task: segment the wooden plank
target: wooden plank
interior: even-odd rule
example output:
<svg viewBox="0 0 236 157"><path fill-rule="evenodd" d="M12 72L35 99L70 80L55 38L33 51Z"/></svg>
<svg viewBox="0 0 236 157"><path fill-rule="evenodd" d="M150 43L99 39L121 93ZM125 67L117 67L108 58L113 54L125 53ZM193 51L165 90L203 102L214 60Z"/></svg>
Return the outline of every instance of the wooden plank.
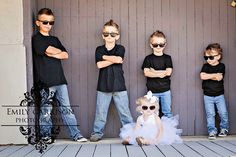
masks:
<svg viewBox="0 0 236 157"><path fill-rule="evenodd" d="M196 40L195 47L195 53L196 51L195 62L196 66L195 73L196 77L199 77L200 72L204 62L203 59L203 53L202 53L205 48L205 46L203 40L203 0L199 0L196 2L195 0L195 42ZM195 86L199 89L195 91L196 93L195 103L197 104L195 124L194 130L195 128L195 135L199 135L200 134L202 135L207 133L206 127L205 108L204 110L203 99L203 92L201 89L202 86L200 78L195 80Z"/></svg>
<svg viewBox="0 0 236 157"><path fill-rule="evenodd" d="M182 155L175 149L170 145L159 145L157 146L164 155L165 156L166 156L170 157L168 156L173 157L171 156L180 157L184 156Z"/></svg>
<svg viewBox="0 0 236 157"><path fill-rule="evenodd" d="M228 70L229 76L229 92L228 90L229 97L228 102L229 100L229 106L228 111L229 109L230 113L235 113L236 111L236 105L234 105L236 101L236 99L235 94L233 94L236 87L235 77L236 71L235 64L236 52L235 54L236 46L235 42L236 26L236 9L232 7L228 4L228 13L228 36L228 47L229 57L228 64L225 65L230 67L229 68ZM233 121L236 120L234 115L233 114L229 114L229 119L232 120L230 123L230 133L232 134L236 134L236 125L231 125L236 123Z"/></svg>
<svg viewBox="0 0 236 157"><path fill-rule="evenodd" d="M35 147L31 145L27 146L25 146L22 148L18 150L9 156L10 157L15 157L24 156L31 152L35 149Z"/></svg>
<svg viewBox="0 0 236 157"><path fill-rule="evenodd" d="M59 156L63 151L66 147L66 145L54 145L53 147L46 152L45 153L43 156L44 157L46 157Z"/></svg>
<svg viewBox="0 0 236 157"><path fill-rule="evenodd" d="M124 145L118 144L111 144L111 157L128 157L126 147Z"/></svg>
<svg viewBox="0 0 236 157"><path fill-rule="evenodd" d="M234 145L236 145L236 141L234 140L228 140L230 141L226 141Z"/></svg>
<svg viewBox="0 0 236 157"><path fill-rule="evenodd" d="M142 148L145 153L147 157L165 157L159 149L155 146L149 145L151 146L147 146L143 147Z"/></svg>
<svg viewBox="0 0 236 157"><path fill-rule="evenodd" d="M217 153L218 154L220 154L222 156L229 156L234 154L234 153L216 144L212 142L206 141L199 141L199 143L211 150Z"/></svg>
<svg viewBox="0 0 236 157"><path fill-rule="evenodd" d="M215 143L225 148L226 149L231 151L232 152L236 153L236 145L234 145L226 141L225 141L219 140L221 141L212 141Z"/></svg>
<svg viewBox="0 0 236 157"><path fill-rule="evenodd" d="M172 144L173 147L184 156L188 157L192 156L190 157L199 157L203 156L201 155L189 147L183 143L184 144Z"/></svg>
<svg viewBox="0 0 236 157"><path fill-rule="evenodd" d="M220 157L220 155L216 153L204 146L196 142L186 142L184 143L192 149L201 154L202 156L207 157Z"/></svg>
<svg viewBox="0 0 236 157"><path fill-rule="evenodd" d="M8 148L10 146L0 146L0 152L3 151L3 150Z"/></svg>
<svg viewBox="0 0 236 157"><path fill-rule="evenodd" d="M219 42L219 41L221 37L219 31L220 33L220 1L222 0L211 0L211 7L212 15L211 19L212 23L211 21L212 25L211 23L212 38L212 42Z"/></svg>
<svg viewBox="0 0 236 157"><path fill-rule="evenodd" d="M110 157L110 152L111 146L107 144L100 144L102 145L97 145L95 150L94 155L93 157Z"/></svg>
<svg viewBox="0 0 236 157"><path fill-rule="evenodd" d="M195 14L195 10L194 0L187 0L187 37L186 41L187 41L186 45L187 65L187 101L185 102L187 105L187 130L186 135L194 135L195 130L194 125L195 125L196 111L196 100L195 102L196 96L196 90L200 87L197 87L195 83L197 79L199 81L198 74L196 76L196 70L195 72L196 67L195 58L196 58L195 45L196 41L195 40L195 20L194 22Z"/></svg>
<svg viewBox="0 0 236 157"><path fill-rule="evenodd" d="M2 151L0 152L0 156L3 157L8 156L23 148L25 146L11 146L9 147L8 147Z"/></svg>
<svg viewBox="0 0 236 157"><path fill-rule="evenodd" d="M179 12L179 16L182 17L178 19L179 23L179 39L178 37L179 43L178 49L179 47L179 62L178 67L174 68L175 69L181 69L180 73L178 73L178 79L179 85L178 92L179 100L178 104L180 109L178 115L179 113L179 118L180 128L184 129L183 130L183 135L185 135L187 134L188 126L188 117L187 117L188 107L186 93L188 93L186 84L188 81L187 74L188 62L187 45L187 37L186 39L187 33L187 7L186 0L179 0L178 2ZM171 103L174 104L176 103Z"/></svg>
<svg viewBox="0 0 236 157"><path fill-rule="evenodd" d="M146 156L142 148L138 146L126 146L128 154L129 157L146 157Z"/></svg>
<svg viewBox="0 0 236 157"><path fill-rule="evenodd" d="M42 156L53 147L53 144L49 145L47 145L47 149L45 150L44 151L42 154L38 152L40 151L35 149L34 150L26 155L24 156L27 157L33 157L31 156L36 157L41 157Z"/></svg>
<svg viewBox="0 0 236 157"><path fill-rule="evenodd" d="M131 74L129 78L129 89L131 93L130 95L131 105L130 107L132 111L133 115L137 115L137 112L134 110L136 109L135 100L139 97L138 92L137 84L138 82L138 70L142 68L137 66L137 56L138 52L137 47L137 26L136 22L137 18L137 11L136 13L137 1L135 0L129 0L128 4L129 6L128 10L129 20L128 22L129 24L128 32L129 36L129 50L127 50L129 53L129 59L130 57L129 66L129 74L133 73Z"/></svg>
<svg viewBox="0 0 236 157"><path fill-rule="evenodd" d="M76 156L77 157L93 157L94 152L96 148L96 145L92 144L90 145L89 143L88 145L86 144L84 145L82 145L79 151Z"/></svg>
<svg viewBox="0 0 236 157"><path fill-rule="evenodd" d="M59 156L60 157L76 156L76 155L79 151L81 149L82 145L74 144L70 144L66 146L64 150L63 150Z"/></svg>
<svg viewBox="0 0 236 157"><path fill-rule="evenodd" d="M87 118L88 128L85 129L85 136L89 137L91 132L92 132L94 116L95 111L96 107L95 108L96 102L96 95L97 83L98 71L95 62L95 50L97 46L96 43L96 38L101 38L101 36L97 36L96 33L97 26L96 25L96 0L88 0L89 7L88 8L88 17L90 17L87 22L88 24L88 35L87 33L88 38L89 38L87 42L90 43L87 45L89 45L87 49L88 60L88 64L92 66L88 66L88 94L89 92L88 104L84 106L87 110Z"/></svg>
<svg viewBox="0 0 236 157"><path fill-rule="evenodd" d="M179 23L177 19L179 18L178 13L179 15L179 8L177 7L179 3L179 1L177 0L172 0L170 4L170 18L171 22L170 27L170 37L167 38L167 43L169 48L170 46L170 50L169 52L165 51L168 53L172 54L171 55L172 60L173 64L173 72L171 76L171 83L172 101L172 112L175 114L179 114L179 113L181 109L179 105L177 105L180 100L180 97L178 96L174 96L177 95L179 92L179 74L181 73L181 69L175 67L179 67L179 56L180 58L179 51L179 36L180 34L178 33L179 29Z"/></svg>
<svg viewBox="0 0 236 157"><path fill-rule="evenodd" d="M134 61L135 61L137 65L135 68L137 71L137 84L136 84L138 91L137 90L138 97L143 96L146 92L146 84L145 86L146 78L143 73L143 72L140 67L141 67L145 57L147 54L151 54L152 52L151 48L146 55L146 51L145 46L147 43L149 46L149 40L146 41L145 39L147 35L145 34L149 33L147 34L153 33L151 32L145 32L145 1L141 0L137 0L137 11L138 9L137 16L137 52L135 52L137 56L136 57ZM132 68L131 70L133 70Z"/></svg>

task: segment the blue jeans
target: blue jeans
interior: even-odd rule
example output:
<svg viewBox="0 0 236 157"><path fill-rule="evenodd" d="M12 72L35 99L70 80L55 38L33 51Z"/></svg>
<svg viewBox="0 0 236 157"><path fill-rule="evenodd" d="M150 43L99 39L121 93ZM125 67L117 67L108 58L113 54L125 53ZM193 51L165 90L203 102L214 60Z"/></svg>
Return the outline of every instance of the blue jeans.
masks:
<svg viewBox="0 0 236 157"><path fill-rule="evenodd" d="M67 85L57 85L59 86L54 86L49 88L49 93L53 92L54 93L50 96L52 97L55 95L56 98L59 102L59 111L61 114L62 119L65 125L67 125L69 133L71 138L75 140L82 136L77 126L77 122L75 117L70 106L69 98L68 94ZM52 104L50 103L43 103L42 101L40 111L40 133L42 137L51 136L52 122L51 118ZM43 97L43 94L45 94L45 90L44 89L40 91L41 96Z"/></svg>
<svg viewBox="0 0 236 157"><path fill-rule="evenodd" d="M224 129L228 130L229 129L228 118L228 112L226 108L226 105L224 95L216 96L208 96L204 95L204 100L205 108L207 119L207 123L208 133L210 133L212 132L216 134L217 132L217 128L215 126L215 104L220 117L220 129Z"/></svg>
<svg viewBox="0 0 236 157"><path fill-rule="evenodd" d="M97 96L96 111L94 124L92 136L93 135L95 134L101 137L103 136L103 133L106 122L108 110L110 105L111 100L113 97L114 103L115 105L118 111L118 112L122 126L128 123L132 123L133 121L129 108L129 102L128 98L127 91L117 92L109 93L97 91Z"/></svg>
<svg viewBox="0 0 236 157"><path fill-rule="evenodd" d="M171 94L170 90L165 92L159 93L153 93L153 96L156 96L159 100L159 101L161 104L162 114L163 112L164 116L169 118L173 116L171 110Z"/></svg>

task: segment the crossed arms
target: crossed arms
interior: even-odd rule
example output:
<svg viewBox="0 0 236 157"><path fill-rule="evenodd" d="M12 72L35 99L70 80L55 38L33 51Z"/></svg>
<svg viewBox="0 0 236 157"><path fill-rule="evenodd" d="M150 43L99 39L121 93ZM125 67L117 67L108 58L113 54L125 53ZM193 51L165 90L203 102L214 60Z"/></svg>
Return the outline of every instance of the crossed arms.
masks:
<svg viewBox="0 0 236 157"><path fill-rule="evenodd" d="M68 53L64 51L62 51L59 49L52 46L49 46L46 50L45 54L50 57L56 58L59 59L68 59Z"/></svg>
<svg viewBox="0 0 236 157"><path fill-rule="evenodd" d="M221 73L216 73L208 74L210 73L201 72L200 74L200 78L203 80L210 80L221 81L223 78L223 74Z"/></svg>
<svg viewBox="0 0 236 157"><path fill-rule="evenodd" d="M158 77L159 78L163 78L167 76L170 76L172 72L172 68L167 68L164 70L156 70L152 68L144 68L144 75L147 77L154 78Z"/></svg>
<svg viewBox="0 0 236 157"><path fill-rule="evenodd" d="M97 66L100 70L100 68L104 68L109 66L113 64L119 64L123 63L123 61L122 57L118 56L113 56L103 55L102 57L103 61L101 61L97 62Z"/></svg>

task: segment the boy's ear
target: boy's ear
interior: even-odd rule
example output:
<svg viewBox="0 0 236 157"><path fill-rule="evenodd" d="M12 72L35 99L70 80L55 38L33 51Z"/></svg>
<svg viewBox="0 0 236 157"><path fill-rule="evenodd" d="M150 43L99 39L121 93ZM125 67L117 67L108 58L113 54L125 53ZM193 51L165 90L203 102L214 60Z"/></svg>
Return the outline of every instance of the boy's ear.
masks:
<svg viewBox="0 0 236 157"><path fill-rule="evenodd" d="M115 38L117 41L120 37L120 35L117 35Z"/></svg>
<svg viewBox="0 0 236 157"><path fill-rule="evenodd" d="M152 49L153 49L153 47L151 43L149 44Z"/></svg>
<svg viewBox="0 0 236 157"><path fill-rule="evenodd" d="M39 28L39 21L37 20L36 19L35 23Z"/></svg>

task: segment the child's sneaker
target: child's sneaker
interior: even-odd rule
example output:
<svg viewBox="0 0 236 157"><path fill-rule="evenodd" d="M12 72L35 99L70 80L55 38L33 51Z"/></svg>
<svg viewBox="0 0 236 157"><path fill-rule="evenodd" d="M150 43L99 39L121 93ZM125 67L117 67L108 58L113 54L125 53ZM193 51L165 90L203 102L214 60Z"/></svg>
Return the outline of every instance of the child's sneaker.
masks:
<svg viewBox="0 0 236 157"><path fill-rule="evenodd" d="M216 138L216 134L214 132L210 132L212 133L209 133L208 139L213 140L217 139Z"/></svg>
<svg viewBox="0 0 236 157"><path fill-rule="evenodd" d="M83 137L80 137L76 140L74 141L81 142L87 142L87 139Z"/></svg>
<svg viewBox="0 0 236 157"><path fill-rule="evenodd" d="M226 137L228 133L228 130L225 129L221 129L220 133L217 135L220 137Z"/></svg>

